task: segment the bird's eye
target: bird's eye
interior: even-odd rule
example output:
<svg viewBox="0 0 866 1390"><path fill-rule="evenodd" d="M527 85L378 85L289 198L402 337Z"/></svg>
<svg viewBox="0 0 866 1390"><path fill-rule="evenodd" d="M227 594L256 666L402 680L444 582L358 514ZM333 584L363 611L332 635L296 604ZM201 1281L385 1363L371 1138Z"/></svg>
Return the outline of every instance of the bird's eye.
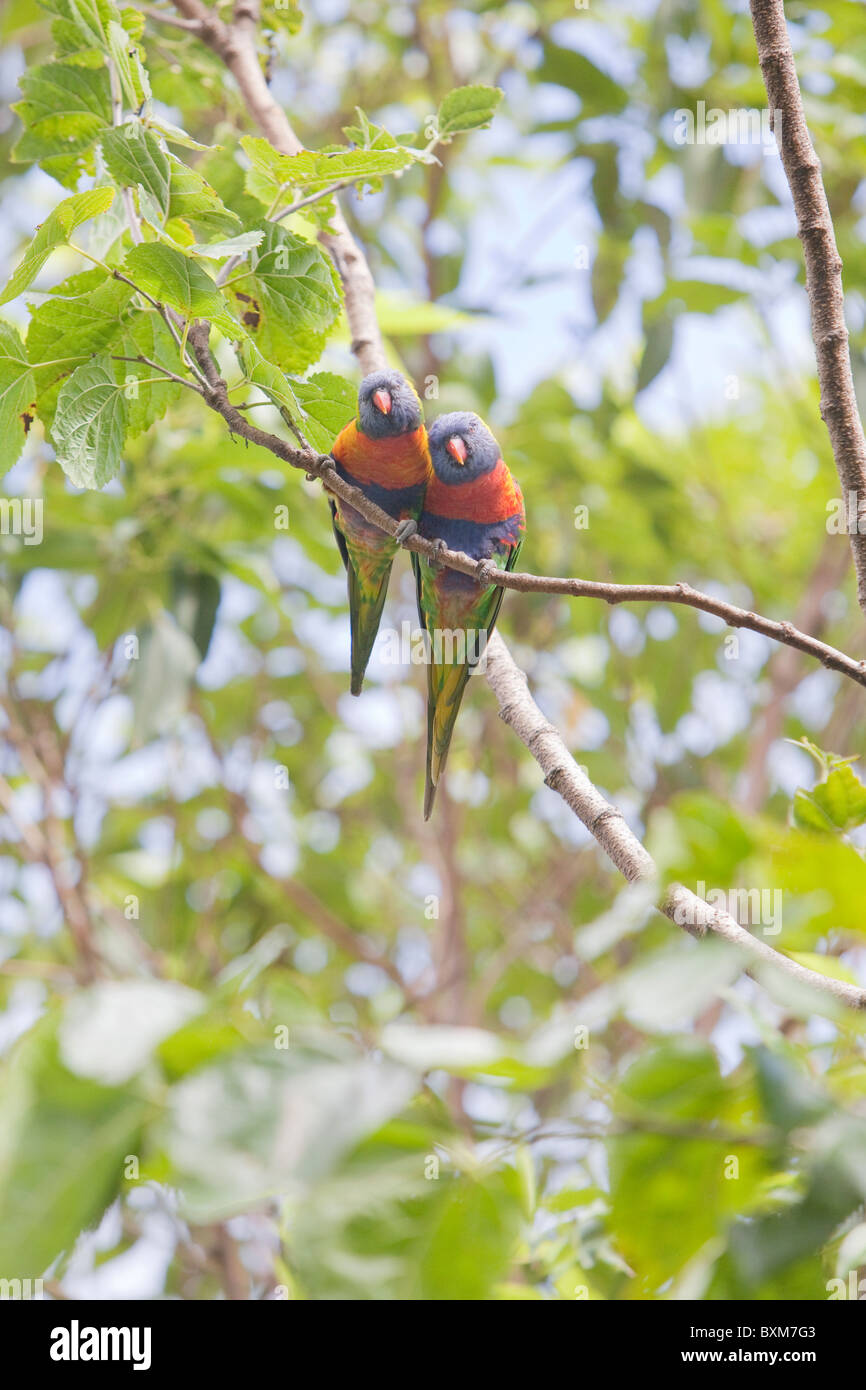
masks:
<svg viewBox="0 0 866 1390"><path fill-rule="evenodd" d="M468 452L466 444L462 437L455 435L448 440L446 446L446 450L455 460L461 467L465 464Z"/></svg>

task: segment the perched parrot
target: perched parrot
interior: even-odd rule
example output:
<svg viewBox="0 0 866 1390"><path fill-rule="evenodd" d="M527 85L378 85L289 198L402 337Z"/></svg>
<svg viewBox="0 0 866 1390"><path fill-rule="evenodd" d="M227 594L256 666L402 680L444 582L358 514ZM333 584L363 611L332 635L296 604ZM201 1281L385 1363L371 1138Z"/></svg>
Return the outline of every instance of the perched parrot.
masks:
<svg viewBox="0 0 866 1390"><path fill-rule="evenodd" d="M359 695L380 622L393 560L401 542L415 531L432 469L420 401L412 386L394 369L369 374L360 385L357 417L340 432L331 450L339 475L401 523L397 540L384 533L339 498L331 499L334 532L347 571L351 629L351 694Z"/></svg>
<svg viewBox="0 0 866 1390"><path fill-rule="evenodd" d="M486 559L506 570L514 569L523 542L525 515L521 491L502 459L499 445L485 424L475 414L459 412L437 418L428 433L433 472L419 524L419 534L445 548L463 552L477 560ZM478 664L497 618L503 595L501 586L480 587L473 578L412 553L420 619L428 634L428 738L424 817L429 819L465 688L474 666Z"/></svg>

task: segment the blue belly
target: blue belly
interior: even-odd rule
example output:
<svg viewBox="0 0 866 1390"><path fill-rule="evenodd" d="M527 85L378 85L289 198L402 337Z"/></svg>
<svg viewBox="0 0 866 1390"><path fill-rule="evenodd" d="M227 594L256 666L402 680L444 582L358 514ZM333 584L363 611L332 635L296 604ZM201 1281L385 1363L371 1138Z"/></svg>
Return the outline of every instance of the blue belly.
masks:
<svg viewBox="0 0 866 1390"><path fill-rule="evenodd" d="M368 500L376 504L396 520L400 520L407 516L417 516L421 508L426 487L424 482L400 488L389 488L373 483L362 483L349 472L342 464L337 462L337 472L343 480L362 491ZM341 502L341 507L351 510L358 515L347 503Z"/></svg>
<svg viewBox="0 0 866 1390"><path fill-rule="evenodd" d="M517 515L500 522L489 524L474 521L440 517L425 511L419 525L419 534L428 539L441 538L449 549L462 552L477 560L493 558L494 554L504 552L519 541L521 517Z"/></svg>

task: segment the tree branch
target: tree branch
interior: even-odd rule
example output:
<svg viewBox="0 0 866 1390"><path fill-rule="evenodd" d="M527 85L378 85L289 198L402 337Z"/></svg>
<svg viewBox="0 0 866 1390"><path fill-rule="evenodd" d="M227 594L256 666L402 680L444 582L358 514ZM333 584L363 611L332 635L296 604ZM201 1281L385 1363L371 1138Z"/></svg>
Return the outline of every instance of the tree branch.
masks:
<svg viewBox="0 0 866 1390"><path fill-rule="evenodd" d="M546 783L559 793L628 881L657 884L657 869L650 855L626 824L621 811L609 804L576 764L558 731L545 719L529 692L527 677L515 663L499 633L494 633L487 647L487 678L499 703L500 713L543 768ZM283 111L270 95L257 55L259 0L236 0L233 23L227 27L199 0L173 0L183 17L200 20L202 38L221 56L237 82L247 108L276 150L293 155L302 148ZM209 350L207 324L192 325L188 339L207 384L206 399L236 433L324 482L326 487L392 536L398 523L338 476L332 458L291 447L286 441L251 424L232 404ZM856 1009L866 1009L866 990L810 971L751 935L727 914L710 907L681 884L668 888L660 909L673 921L700 936L707 927L745 951L757 964L769 964L801 984L823 992ZM413 535L406 546L474 576L479 581L536 591L600 596L611 602L658 600L660 589L667 601L680 602L719 613L717 601L686 586L619 586L576 580L549 580L534 576L506 576L488 561L479 563L460 553L436 551L430 542ZM338 211L337 234L319 237L333 256L344 287L347 315L353 337L352 347L365 373L385 364L384 348L375 313L375 291L369 267ZM841 664L837 667L866 685L866 667L784 625L723 604L738 620L737 625L765 624L764 633L816 654L816 646Z"/></svg>
<svg viewBox="0 0 866 1390"><path fill-rule="evenodd" d="M494 584L521 592L535 592L599 598L611 605L627 602L673 603L691 607L716 615L733 627L743 627L813 656L826 666L866 687L866 661L856 661L837 649L795 628L790 622L773 620L692 588L684 581L672 585L622 584L503 571L487 560L478 561L465 554L440 547L416 534L403 542L403 547L470 576L486 586ZM209 324L199 320L190 330L188 339L207 384L204 394L210 406L226 420L232 432L267 449L286 462L323 482L327 490L341 498L377 527L394 537L399 523L356 488L339 478L332 457L289 445L285 440L246 421L240 409L229 400L227 384L219 375L209 348Z"/></svg>
<svg viewBox="0 0 866 1390"><path fill-rule="evenodd" d="M247 109L274 148L284 155L296 155L304 149L282 108L272 96L258 57L257 44L260 0L239 0L235 6L233 23L227 26L200 0L173 0L184 19L198 21L200 36L222 59L234 77ZM320 233L319 238L334 260L343 284L347 316L352 334L352 348L365 374L385 366L385 352L375 312L375 287L367 261L354 239L338 206L332 221L334 233Z"/></svg>
<svg viewBox="0 0 866 1390"><path fill-rule="evenodd" d="M43 756L37 754L37 742L31 729L22 722L11 688L7 695L0 695L0 708L7 719L3 734L15 752L25 774L41 796L43 804L42 825L38 827L23 824L15 819L13 794L5 779L0 778L0 802L20 835L29 855L42 862L50 875L65 924L68 928L78 951L76 972L84 983L89 983L100 976L100 954L94 941L94 927L80 877L78 883L70 871L70 856L67 851L63 823L54 806L55 782ZM62 770L63 756L56 750L57 771Z"/></svg>
<svg viewBox="0 0 866 1390"><path fill-rule="evenodd" d="M653 859L628 826L621 811L607 802L574 760L558 730L546 720L530 694L526 675L518 668L499 634L495 632L487 647L487 678L499 704L500 717L514 730L544 771L546 784L558 792L630 883L658 884L658 874ZM816 974L771 947L738 924L730 915L708 905L683 885L675 884L668 889L661 903L661 911L678 925L701 937L706 927L744 951L757 964L768 963L797 982L832 995L837 1000L856 1009L866 1009L866 990L848 983Z"/></svg>
<svg viewBox="0 0 866 1390"><path fill-rule="evenodd" d="M808 131L794 59L787 30L783 0L749 0L760 63L779 152L790 189L804 251L806 278L821 395L821 415L827 427L843 494L861 607L866 613L866 534L861 534L858 525L861 507L866 512L866 441L855 395L844 313L842 267L818 158Z"/></svg>
<svg viewBox="0 0 866 1390"><path fill-rule="evenodd" d="M473 577L486 586L493 584L521 592L599 598L611 605L629 602L680 604L713 614L735 628L748 628L770 639L810 655L827 667L866 687L866 661L858 661L835 648L795 628L790 622L773 620L692 588L685 582L666 585L608 583L577 578L539 576L517 571L505 572L488 561L478 561L461 552L438 548L429 540L414 534L403 543L405 548ZM283 439L250 423L229 399L227 383L220 378L208 347L208 326L201 321L190 330L189 341L202 372L209 377L208 404L226 420L232 432L271 451L288 464L322 480L328 492L337 495L377 527L394 537L399 523L356 488L346 482L336 473L333 457L290 445Z"/></svg>

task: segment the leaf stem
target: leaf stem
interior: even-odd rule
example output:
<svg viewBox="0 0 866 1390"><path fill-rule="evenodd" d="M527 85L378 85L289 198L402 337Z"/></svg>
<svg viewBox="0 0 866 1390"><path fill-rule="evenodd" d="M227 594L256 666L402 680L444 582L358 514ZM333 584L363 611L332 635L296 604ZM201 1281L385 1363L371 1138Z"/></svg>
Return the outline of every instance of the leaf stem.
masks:
<svg viewBox="0 0 866 1390"><path fill-rule="evenodd" d="M155 362L143 355L131 356L112 354L111 359L119 362L138 363L144 364L161 373L161 377L153 380L162 381L168 379L195 392L200 395L204 395L203 389L198 385L186 379Z"/></svg>

